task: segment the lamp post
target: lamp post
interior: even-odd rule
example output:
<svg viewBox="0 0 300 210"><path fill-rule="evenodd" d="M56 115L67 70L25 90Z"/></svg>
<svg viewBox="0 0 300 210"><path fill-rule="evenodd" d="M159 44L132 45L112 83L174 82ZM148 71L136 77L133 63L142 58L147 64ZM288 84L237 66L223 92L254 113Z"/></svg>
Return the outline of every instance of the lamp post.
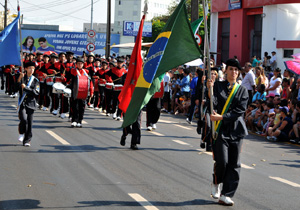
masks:
<svg viewBox="0 0 300 210"><path fill-rule="evenodd" d="M111 28L111 0L107 0L107 24L106 39L106 57L107 59L110 55L110 44Z"/></svg>

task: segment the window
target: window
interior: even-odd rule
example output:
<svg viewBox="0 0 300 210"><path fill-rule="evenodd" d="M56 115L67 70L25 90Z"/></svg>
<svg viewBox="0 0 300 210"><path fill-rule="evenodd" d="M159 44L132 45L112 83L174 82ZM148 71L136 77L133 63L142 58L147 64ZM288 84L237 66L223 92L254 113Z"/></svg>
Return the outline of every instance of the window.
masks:
<svg viewBox="0 0 300 210"><path fill-rule="evenodd" d="M294 54L294 50L292 49L284 49L284 51L283 55L284 53L283 57L286 58L292 58L291 54L292 56Z"/></svg>

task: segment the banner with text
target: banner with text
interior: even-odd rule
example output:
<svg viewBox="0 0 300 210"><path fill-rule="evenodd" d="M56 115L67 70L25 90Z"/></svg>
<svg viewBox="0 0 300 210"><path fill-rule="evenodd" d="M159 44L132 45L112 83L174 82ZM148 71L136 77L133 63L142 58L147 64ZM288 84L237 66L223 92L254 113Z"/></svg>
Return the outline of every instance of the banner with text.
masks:
<svg viewBox="0 0 300 210"><path fill-rule="evenodd" d="M54 51L57 53L71 51L77 56L81 56L84 52L89 53L88 48L87 33L79 32L70 32L50 31L28 30L22 30L22 47L24 52L39 52ZM92 52L95 54L105 55L106 35L105 33L96 33L95 50ZM111 45L116 44L120 44L120 34L111 34ZM118 48L112 48L110 52L118 54L119 50Z"/></svg>

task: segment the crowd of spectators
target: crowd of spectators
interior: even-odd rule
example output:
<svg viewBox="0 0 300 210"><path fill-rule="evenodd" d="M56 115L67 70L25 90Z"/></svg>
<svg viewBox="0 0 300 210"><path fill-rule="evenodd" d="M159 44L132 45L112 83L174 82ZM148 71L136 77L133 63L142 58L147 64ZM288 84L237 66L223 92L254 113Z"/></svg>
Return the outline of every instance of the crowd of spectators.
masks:
<svg viewBox="0 0 300 210"><path fill-rule="evenodd" d="M290 71L277 68L276 57L276 52L272 52L272 57L266 53L263 60L258 59L254 56L250 62L246 62L241 71L238 81L241 85L245 86L248 90L249 96L248 108L245 115L245 121L249 132L266 137L269 141L288 141L300 144L299 128L300 130L300 79ZM203 69L197 67L195 71L191 72L189 68L181 66L167 72L164 78L165 91L162 111L172 114L176 114L187 116L186 120L189 124L193 123L193 117L199 118L200 112L199 100L201 100L198 95L200 84L205 80ZM216 80L226 80L225 70L225 66L216 67L213 60L210 60L211 72L211 77Z"/></svg>

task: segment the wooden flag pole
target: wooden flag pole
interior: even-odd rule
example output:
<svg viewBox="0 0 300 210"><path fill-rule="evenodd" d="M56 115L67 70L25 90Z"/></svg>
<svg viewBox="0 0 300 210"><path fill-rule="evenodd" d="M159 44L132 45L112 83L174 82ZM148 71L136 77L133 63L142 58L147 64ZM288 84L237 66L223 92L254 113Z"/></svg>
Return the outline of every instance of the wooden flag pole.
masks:
<svg viewBox="0 0 300 210"><path fill-rule="evenodd" d="M202 0L203 11L204 15L203 18L204 16L205 35L204 44L204 69L207 65L208 77L208 79L211 79L211 68L209 64L210 54L209 44L208 33L207 20L206 15L207 17L206 10L206 0ZM210 94L210 112L212 115L213 111L213 94ZM215 126L214 122L211 123L212 133L212 137L215 141L216 134L215 136ZM209 91L211 92L209 93L213 93L213 87L210 87Z"/></svg>

